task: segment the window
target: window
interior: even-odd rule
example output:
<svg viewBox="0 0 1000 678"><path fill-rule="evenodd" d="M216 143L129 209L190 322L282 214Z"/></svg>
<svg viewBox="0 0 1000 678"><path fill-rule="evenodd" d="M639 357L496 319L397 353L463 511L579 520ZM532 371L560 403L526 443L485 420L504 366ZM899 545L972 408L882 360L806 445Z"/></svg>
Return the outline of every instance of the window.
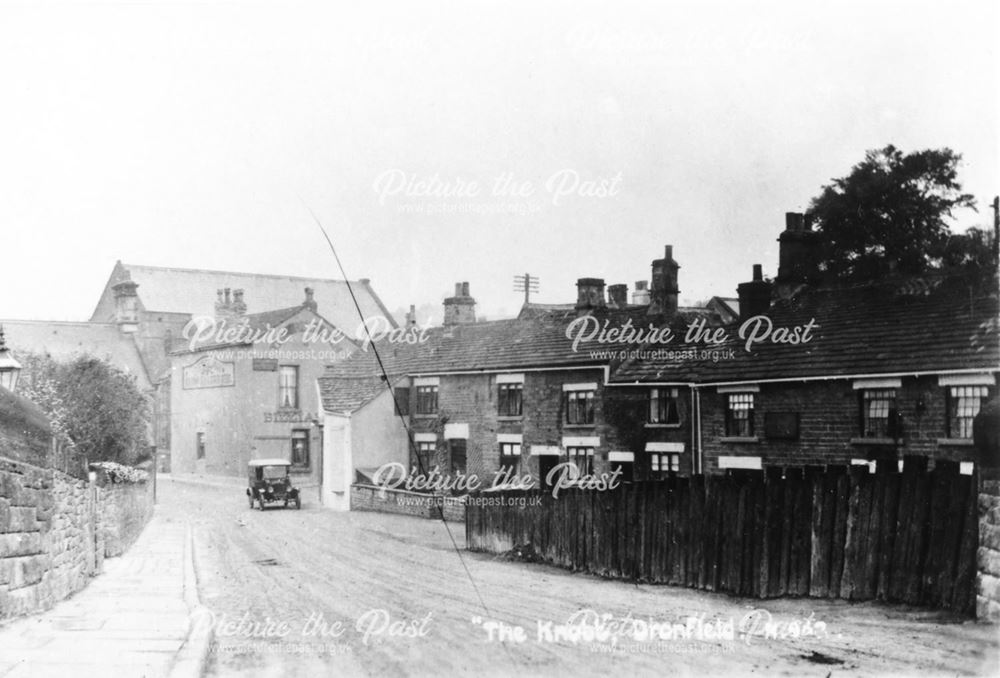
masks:
<svg viewBox="0 0 1000 678"><path fill-rule="evenodd" d="M416 387L416 414L421 415L436 414L438 410L438 385L424 385Z"/></svg>
<svg viewBox="0 0 1000 678"><path fill-rule="evenodd" d="M297 366L280 366L279 371L279 408L293 408L297 409L299 405L298 393L299 369Z"/></svg>
<svg viewBox="0 0 1000 678"><path fill-rule="evenodd" d="M568 424L594 424L594 390L572 390L566 392L566 406L567 418L566 420Z"/></svg>
<svg viewBox="0 0 1000 678"><path fill-rule="evenodd" d="M291 440L291 463L296 466L308 467L310 463L310 452L309 429L293 429Z"/></svg>
<svg viewBox="0 0 1000 678"><path fill-rule="evenodd" d="M196 459L205 459L205 432L196 432Z"/></svg>
<svg viewBox="0 0 1000 678"><path fill-rule="evenodd" d="M632 482L634 478L634 472L633 468L634 464L631 462L612 462L611 467L612 471L619 471L619 482Z"/></svg>
<svg viewBox="0 0 1000 678"><path fill-rule="evenodd" d="M508 470L511 477L518 472L519 461L522 447L520 443L503 442L499 444L500 458L499 464L502 470L504 469Z"/></svg>
<svg viewBox="0 0 1000 678"><path fill-rule="evenodd" d="M671 424L675 425L680 423L678 404L678 388L651 388L649 397L648 424Z"/></svg>
<svg viewBox="0 0 1000 678"><path fill-rule="evenodd" d="M730 393L728 397L728 404L725 423L726 437L754 437L754 393Z"/></svg>
<svg viewBox="0 0 1000 678"><path fill-rule="evenodd" d="M953 386L949 387L947 402L948 420L948 436L954 438L972 438L973 430L973 420L978 415L982 402L988 395L988 386L969 385L971 386Z"/></svg>
<svg viewBox="0 0 1000 678"><path fill-rule="evenodd" d="M397 414L403 416L409 415L410 408L409 397L410 392L408 387L398 387L394 389L394 397Z"/></svg>
<svg viewBox="0 0 1000 678"><path fill-rule="evenodd" d="M450 461L450 469L453 476L459 473L464 474L466 470L467 458L467 441L464 439L452 439L449 441Z"/></svg>
<svg viewBox="0 0 1000 678"><path fill-rule="evenodd" d="M594 448L588 447L571 447L566 448L568 461L573 462L576 466L580 475L585 475L593 473L593 458Z"/></svg>
<svg viewBox="0 0 1000 678"><path fill-rule="evenodd" d="M417 455L413 462L413 466L416 473L423 474L429 473L436 464L436 442L416 442L417 450Z"/></svg>
<svg viewBox="0 0 1000 678"><path fill-rule="evenodd" d="M650 457L650 465L651 477L656 478L666 478L671 473L677 473L679 470L679 463L680 455L672 453L657 453L653 452Z"/></svg>
<svg viewBox="0 0 1000 678"><path fill-rule="evenodd" d="M872 438L895 438L896 402L896 391L892 389L864 389L862 393L862 436Z"/></svg>
<svg viewBox="0 0 1000 678"><path fill-rule="evenodd" d="M498 412L499 416L512 416L510 417L522 416L522 404L523 384L519 383L502 383L498 385Z"/></svg>

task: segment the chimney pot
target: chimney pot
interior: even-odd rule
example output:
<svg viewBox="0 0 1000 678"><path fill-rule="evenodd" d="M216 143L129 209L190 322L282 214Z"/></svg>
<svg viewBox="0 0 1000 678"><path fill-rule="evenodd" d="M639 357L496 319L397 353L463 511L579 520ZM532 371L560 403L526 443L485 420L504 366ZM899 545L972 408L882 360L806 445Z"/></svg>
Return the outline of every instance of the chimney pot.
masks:
<svg viewBox="0 0 1000 678"><path fill-rule="evenodd" d="M804 216L802 213L788 212L786 214L786 230L791 231L802 231L804 223Z"/></svg>
<svg viewBox="0 0 1000 678"><path fill-rule="evenodd" d="M464 282L462 283L461 294L463 296L469 296L470 290L469 286L469 282Z"/></svg>
<svg viewBox="0 0 1000 678"><path fill-rule="evenodd" d="M650 299L648 288L648 281L641 280L635 282L635 288L633 294L632 303L635 305L649 305Z"/></svg>
<svg viewBox="0 0 1000 678"><path fill-rule="evenodd" d="M740 321L742 322L754 316L763 314L769 309L771 300L772 284L763 280L761 264L754 264L753 269L753 277L752 281L739 284L737 289L739 300L739 309Z"/></svg>

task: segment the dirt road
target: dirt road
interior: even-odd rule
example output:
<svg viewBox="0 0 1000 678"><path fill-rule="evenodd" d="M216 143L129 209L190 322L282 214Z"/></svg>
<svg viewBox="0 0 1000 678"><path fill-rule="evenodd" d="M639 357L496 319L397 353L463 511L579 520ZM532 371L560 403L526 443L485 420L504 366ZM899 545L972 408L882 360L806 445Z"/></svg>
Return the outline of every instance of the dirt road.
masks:
<svg viewBox="0 0 1000 678"><path fill-rule="evenodd" d="M461 551L460 557L442 523L404 517L366 513L337 513L319 508L308 496L302 510L249 510L240 489L162 482L159 509L171 520L190 522L195 528L196 563L202 602L212 611L216 634L209 674L214 676L549 675L565 676L650 675L781 675L785 676L896 675L998 675L997 628L932 613L876 605L807 600L757 601L670 587L639 586ZM568 624L582 609L603 617L604 623ZM456 543L465 545L462 526L450 525ZM749 622L770 617L770 628Z"/></svg>

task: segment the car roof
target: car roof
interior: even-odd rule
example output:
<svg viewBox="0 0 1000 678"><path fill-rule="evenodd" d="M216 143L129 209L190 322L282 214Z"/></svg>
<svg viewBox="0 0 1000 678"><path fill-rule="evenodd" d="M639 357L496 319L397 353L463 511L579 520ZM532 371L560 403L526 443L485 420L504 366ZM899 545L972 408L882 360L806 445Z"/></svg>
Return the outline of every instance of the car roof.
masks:
<svg viewBox="0 0 1000 678"><path fill-rule="evenodd" d="M276 458L267 458L263 459L249 460L249 467L272 466L290 466L291 462L289 460Z"/></svg>

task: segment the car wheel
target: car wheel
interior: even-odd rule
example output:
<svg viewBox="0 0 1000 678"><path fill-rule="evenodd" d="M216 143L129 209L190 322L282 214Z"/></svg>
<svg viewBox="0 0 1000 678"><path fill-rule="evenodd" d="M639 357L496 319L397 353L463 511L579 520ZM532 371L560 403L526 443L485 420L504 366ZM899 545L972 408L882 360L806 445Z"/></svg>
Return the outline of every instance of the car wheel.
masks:
<svg viewBox="0 0 1000 678"><path fill-rule="evenodd" d="M299 496L296 496L295 500L296 510L301 509L301 500Z"/></svg>

